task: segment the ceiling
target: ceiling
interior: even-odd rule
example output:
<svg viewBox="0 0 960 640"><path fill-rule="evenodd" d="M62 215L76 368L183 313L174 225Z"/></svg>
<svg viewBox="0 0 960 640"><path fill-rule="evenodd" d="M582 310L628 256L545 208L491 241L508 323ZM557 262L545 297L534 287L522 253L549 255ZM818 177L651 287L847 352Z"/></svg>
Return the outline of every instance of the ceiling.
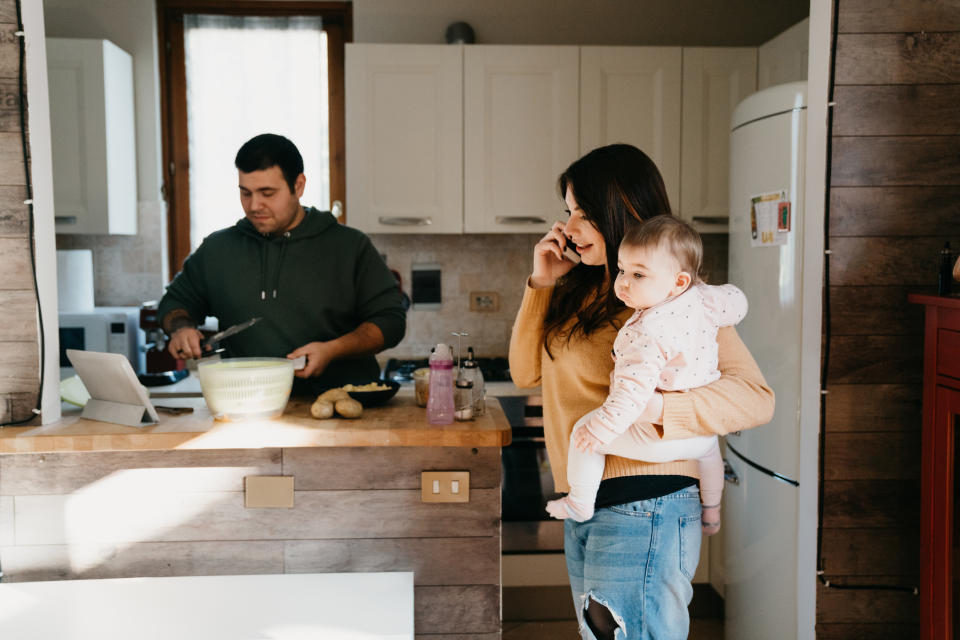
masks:
<svg viewBox="0 0 960 640"><path fill-rule="evenodd" d="M479 44L563 44L729 46L758 46L810 15L808 0L353 0L354 40L358 42L443 42L446 28L451 22L464 21L472 26Z"/></svg>

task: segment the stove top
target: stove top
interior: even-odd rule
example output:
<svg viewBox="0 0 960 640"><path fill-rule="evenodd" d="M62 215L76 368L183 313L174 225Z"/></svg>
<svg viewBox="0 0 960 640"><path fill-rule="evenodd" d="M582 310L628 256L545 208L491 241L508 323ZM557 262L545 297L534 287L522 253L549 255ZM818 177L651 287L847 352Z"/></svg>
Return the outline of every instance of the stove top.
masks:
<svg viewBox="0 0 960 640"><path fill-rule="evenodd" d="M402 359L390 358L385 366L383 373L383 379L392 380L402 383L413 381L412 373L415 369L429 366L428 358L416 359ZM508 362L506 358L498 357L490 358L480 357L475 359L486 382L507 382L511 381Z"/></svg>

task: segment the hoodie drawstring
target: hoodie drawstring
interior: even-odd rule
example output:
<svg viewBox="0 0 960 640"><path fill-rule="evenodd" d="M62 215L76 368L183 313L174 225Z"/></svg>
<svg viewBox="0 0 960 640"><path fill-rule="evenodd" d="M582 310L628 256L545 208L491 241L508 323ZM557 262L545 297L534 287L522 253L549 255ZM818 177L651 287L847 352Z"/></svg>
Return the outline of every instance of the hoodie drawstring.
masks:
<svg viewBox="0 0 960 640"><path fill-rule="evenodd" d="M280 252L277 264L275 283L273 291L273 299L277 299L284 255L287 242L290 236L290 232L284 232L280 247Z"/></svg>
<svg viewBox="0 0 960 640"><path fill-rule="evenodd" d="M266 269L266 264L267 242L260 242L261 256L260 285L261 292L260 290L261 301L266 299L265 283Z"/></svg>
<svg viewBox="0 0 960 640"><path fill-rule="evenodd" d="M266 285L267 253L268 253L269 241L267 237L264 242L260 245L261 250L260 295L261 301L267 300ZM280 246L280 251L276 269L275 282L272 292L271 299L277 299L280 279L282 270L282 264L287 243L291 233L288 231L283 234Z"/></svg>

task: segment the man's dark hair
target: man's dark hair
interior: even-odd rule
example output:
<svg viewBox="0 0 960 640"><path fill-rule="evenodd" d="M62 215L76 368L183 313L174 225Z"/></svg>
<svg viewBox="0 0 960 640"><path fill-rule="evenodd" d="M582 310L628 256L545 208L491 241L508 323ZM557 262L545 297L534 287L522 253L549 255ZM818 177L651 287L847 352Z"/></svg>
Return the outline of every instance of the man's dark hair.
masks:
<svg viewBox="0 0 960 640"><path fill-rule="evenodd" d="M246 173L268 169L275 166L279 167L291 192L294 192L296 179L303 171L304 167L302 157L296 146L289 139L280 135L267 133L256 136L244 143L237 153L235 160L235 166L240 171Z"/></svg>

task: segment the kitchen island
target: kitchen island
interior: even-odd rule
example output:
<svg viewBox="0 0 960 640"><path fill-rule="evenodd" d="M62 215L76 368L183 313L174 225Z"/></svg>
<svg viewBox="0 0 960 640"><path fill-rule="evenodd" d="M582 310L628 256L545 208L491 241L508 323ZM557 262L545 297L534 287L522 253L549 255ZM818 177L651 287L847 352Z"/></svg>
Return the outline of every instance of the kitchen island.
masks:
<svg viewBox="0 0 960 640"><path fill-rule="evenodd" d="M58 422L43 426L0 429L0 562L5 582L91 578L382 571L413 571L415 575L415 628L418 637L498 638L500 629L500 447L509 443L510 429L497 400L488 398L486 414L474 421L441 426L429 425L411 390L403 389L387 406L367 409L359 420L309 418L309 399L292 399L282 417L272 420L222 423L212 420L201 397L152 398L154 405L193 408L189 415L161 415L159 424L138 428L85 420L69 414ZM422 471L469 471L468 502L422 502ZM249 478L260 476L292 478L292 507L253 507L245 489Z"/></svg>

